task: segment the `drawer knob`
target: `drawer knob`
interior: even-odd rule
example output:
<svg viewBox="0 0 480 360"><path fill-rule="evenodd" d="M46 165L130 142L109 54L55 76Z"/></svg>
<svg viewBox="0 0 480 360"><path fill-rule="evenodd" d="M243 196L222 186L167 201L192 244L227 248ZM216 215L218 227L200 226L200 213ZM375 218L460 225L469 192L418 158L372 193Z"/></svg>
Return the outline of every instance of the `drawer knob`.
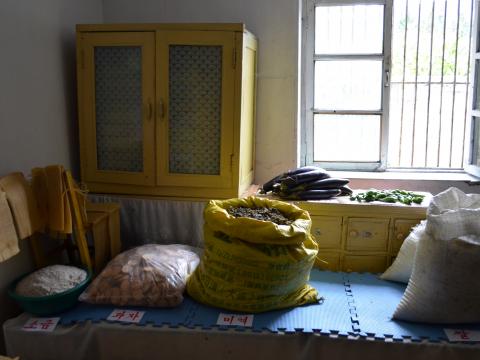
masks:
<svg viewBox="0 0 480 360"><path fill-rule="evenodd" d="M358 232L356 230L352 230L351 232L350 230L349 236L352 237L356 237L358 236Z"/></svg>
<svg viewBox="0 0 480 360"><path fill-rule="evenodd" d="M314 230L314 235L318 236L322 235L322 231L321 233L320 229L316 228Z"/></svg>
<svg viewBox="0 0 480 360"><path fill-rule="evenodd" d="M403 233L398 233L396 237L397 240L401 240L405 238L403 237L405 237Z"/></svg>

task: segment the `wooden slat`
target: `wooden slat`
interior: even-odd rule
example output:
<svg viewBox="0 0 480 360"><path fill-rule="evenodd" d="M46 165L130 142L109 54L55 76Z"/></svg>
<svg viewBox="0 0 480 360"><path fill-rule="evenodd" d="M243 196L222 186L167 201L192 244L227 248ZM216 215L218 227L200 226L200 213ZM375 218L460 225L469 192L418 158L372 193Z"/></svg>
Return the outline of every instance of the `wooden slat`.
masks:
<svg viewBox="0 0 480 360"><path fill-rule="evenodd" d="M86 236L86 230L85 225L82 220L82 215L79 206L73 179L69 170L64 170L64 179L66 186L71 210L73 214L74 226L75 241L79 250L80 258L82 264L86 266L88 270L92 270L92 264L89 252L88 247Z"/></svg>

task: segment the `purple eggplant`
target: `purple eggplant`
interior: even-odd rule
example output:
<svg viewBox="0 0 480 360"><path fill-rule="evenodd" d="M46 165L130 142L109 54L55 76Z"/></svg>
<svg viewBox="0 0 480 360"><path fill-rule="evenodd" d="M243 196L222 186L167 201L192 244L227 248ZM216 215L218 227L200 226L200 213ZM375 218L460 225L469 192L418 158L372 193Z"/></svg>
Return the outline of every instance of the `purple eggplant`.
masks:
<svg viewBox="0 0 480 360"><path fill-rule="evenodd" d="M275 184L277 183L281 183L284 179L301 174L313 171L317 171L320 170L325 173L327 172L323 169L315 166L305 166L294 169L288 170L288 171L276 176L262 185L262 193L266 193L273 190Z"/></svg>
<svg viewBox="0 0 480 360"><path fill-rule="evenodd" d="M304 200L322 200L329 199L336 196L340 195L341 191L340 189L324 189L320 190L308 190L300 192L295 193L290 196L294 197L295 199Z"/></svg>
<svg viewBox="0 0 480 360"><path fill-rule="evenodd" d="M338 188L342 191L341 192L339 196L351 196L353 194L353 190L349 187L346 185L345 185Z"/></svg>
<svg viewBox="0 0 480 360"><path fill-rule="evenodd" d="M261 188L261 192L266 194L268 192L273 190L275 184L280 183L282 178L283 178L283 174L281 174L275 177L263 184Z"/></svg>
<svg viewBox="0 0 480 360"><path fill-rule="evenodd" d="M280 190L285 194L289 194L304 191L311 190L334 189L339 189L349 183L349 179L337 178L328 178L324 179L316 180L315 181L304 183L294 187L289 187L282 182L280 185Z"/></svg>
<svg viewBox="0 0 480 360"><path fill-rule="evenodd" d="M312 182L323 179L329 178L330 176L324 169L318 168L317 169L310 171L289 176L285 178L281 181L283 187L288 188L292 188L300 185L305 183Z"/></svg>
<svg viewBox="0 0 480 360"><path fill-rule="evenodd" d="M348 179L340 178L325 178L327 179L315 180L317 181L307 183L303 185L305 189L305 190L320 189L338 189L343 186L348 184L349 180Z"/></svg>
<svg viewBox="0 0 480 360"><path fill-rule="evenodd" d="M283 174L286 177L295 175L308 172L317 170L321 170L325 171L324 169L314 166L304 166L298 168L289 170Z"/></svg>

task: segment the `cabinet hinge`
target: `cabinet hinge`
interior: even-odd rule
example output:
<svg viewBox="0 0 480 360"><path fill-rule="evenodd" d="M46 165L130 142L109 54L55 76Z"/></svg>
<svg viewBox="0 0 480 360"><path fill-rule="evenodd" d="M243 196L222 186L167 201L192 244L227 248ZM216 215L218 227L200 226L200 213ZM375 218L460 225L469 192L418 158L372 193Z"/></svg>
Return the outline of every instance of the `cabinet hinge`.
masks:
<svg viewBox="0 0 480 360"><path fill-rule="evenodd" d="M231 154L230 157L230 171L233 171L233 164L234 154Z"/></svg>
<svg viewBox="0 0 480 360"><path fill-rule="evenodd" d="M232 65L233 69L237 68L236 67L236 48L233 48L233 52Z"/></svg>

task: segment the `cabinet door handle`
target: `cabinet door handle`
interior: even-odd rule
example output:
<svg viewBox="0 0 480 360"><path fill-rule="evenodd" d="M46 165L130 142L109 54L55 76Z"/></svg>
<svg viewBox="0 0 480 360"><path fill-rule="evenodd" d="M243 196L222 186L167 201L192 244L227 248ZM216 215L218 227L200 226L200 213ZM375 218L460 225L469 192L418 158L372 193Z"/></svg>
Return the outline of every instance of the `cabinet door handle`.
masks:
<svg viewBox="0 0 480 360"><path fill-rule="evenodd" d="M352 237L357 237L359 235L358 231L354 230L353 230L349 232L349 236Z"/></svg>
<svg viewBox="0 0 480 360"><path fill-rule="evenodd" d="M163 99L160 99L159 102L158 106L159 114L160 118L163 119L165 114L164 111L164 104Z"/></svg>

